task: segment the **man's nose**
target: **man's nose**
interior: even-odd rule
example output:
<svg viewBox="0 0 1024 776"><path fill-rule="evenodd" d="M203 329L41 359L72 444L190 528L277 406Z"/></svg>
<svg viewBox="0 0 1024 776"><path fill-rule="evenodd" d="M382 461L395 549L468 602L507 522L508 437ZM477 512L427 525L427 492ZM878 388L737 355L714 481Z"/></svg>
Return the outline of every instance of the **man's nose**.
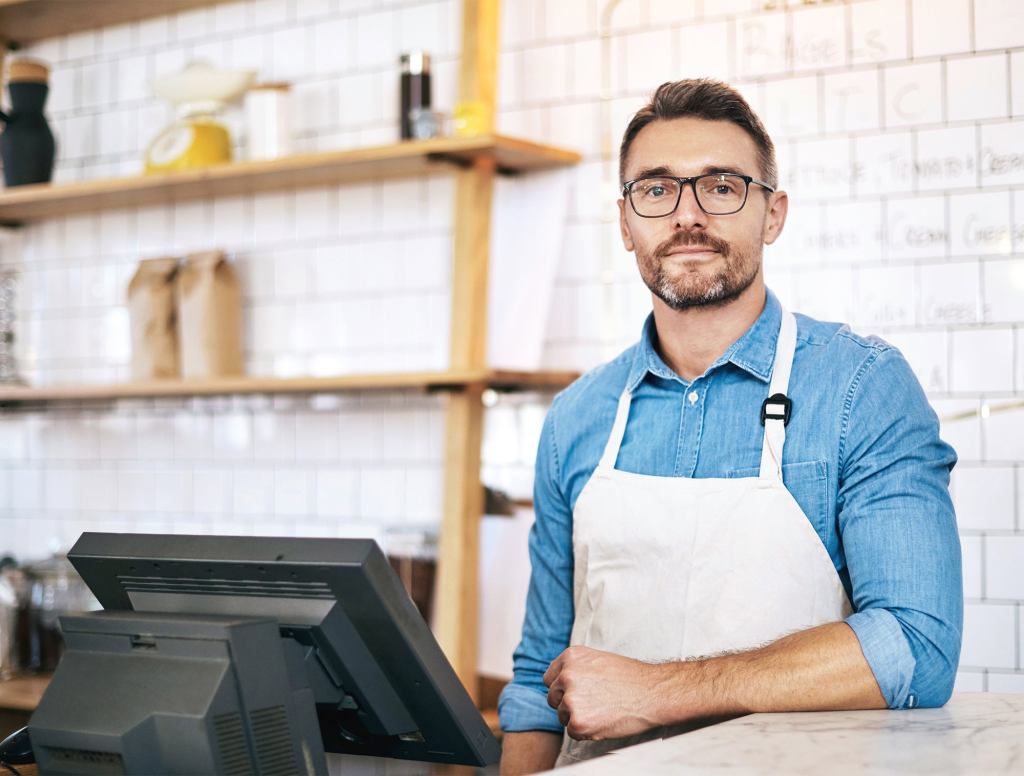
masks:
<svg viewBox="0 0 1024 776"><path fill-rule="evenodd" d="M705 226L707 216L697 202L693 185L688 184L683 186L679 203L672 216L675 227L685 229Z"/></svg>

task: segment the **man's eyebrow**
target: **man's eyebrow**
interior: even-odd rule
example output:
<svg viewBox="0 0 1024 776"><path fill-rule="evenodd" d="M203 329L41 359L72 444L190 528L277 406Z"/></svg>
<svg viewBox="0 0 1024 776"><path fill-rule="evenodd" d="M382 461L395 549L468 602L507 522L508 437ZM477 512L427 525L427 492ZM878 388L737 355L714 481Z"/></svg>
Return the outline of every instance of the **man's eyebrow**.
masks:
<svg viewBox="0 0 1024 776"><path fill-rule="evenodd" d="M724 165L714 165L705 167L701 172L701 174L723 173L729 173L739 175L743 175L747 174L738 168Z"/></svg>
<svg viewBox="0 0 1024 776"><path fill-rule="evenodd" d="M659 176L671 176L672 172L668 166L657 166L655 167L643 168L637 172L635 179Z"/></svg>
<svg viewBox="0 0 1024 776"><path fill-rule="evenodd" d="M664 176L676 177L670 167L662 165L653 167L643 168L638 171L634 179L639 179L651 177ZM738 168L727 165L707 165L697 175L701 175L719 173L730 173L738 175L744 175L748 174ZM681 177L689 177L687 176L678 176Z"/></svg>

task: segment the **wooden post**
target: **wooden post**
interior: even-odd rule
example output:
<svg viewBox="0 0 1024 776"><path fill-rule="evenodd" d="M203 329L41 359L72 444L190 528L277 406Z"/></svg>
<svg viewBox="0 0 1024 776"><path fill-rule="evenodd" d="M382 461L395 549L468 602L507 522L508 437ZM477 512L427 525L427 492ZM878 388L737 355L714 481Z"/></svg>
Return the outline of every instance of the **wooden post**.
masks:
<svg viewBox="0 0 1024 776"><path fill-rule="evenodd" d="M434 628L439 642L460 679L473 698L477 698L478 624L478 575L480 518L485 504L479 473L483 418L480 386L471 386L461 392L451 394L448 399L446 424L444 513L441 528Z"/></svg>
<svg viewBox="0 0 1024 776"><path fill-rule="evenodd" d="M479 533L484 497L480 474L480 452L483 428L482 385L470 385L464 391L450 393L447 409L446 430L444 511L440 537L434 629L439 642L470 695L477 698ZM489 241L495 166L493 160L480 160L456 175L452 279L450 356L452 368L486 367ZM499 0L463 0L463 35L460 74L460 101L477 103L476 110L486 131L494 130Z"/></svg>
<svg viewBox="0 0 1024 776"><path fill-rule="evenodd" d="M453 247L450 354L450 366L455 369L473 369L487 366L487 319L489 287L489 250L495 163L493 159L482 158L474 161L473 167L456 173L455 208Z"/></svg>
<svg viewBox="0 0 1024 776"><path fill-rule="evenodd" d="M498 32L500 12L500 0L462 0L462 55L460 63L459 97L461 101L478 103L482 131L486 133L493 131L495 124L497 69L499 42Z"/></svg>

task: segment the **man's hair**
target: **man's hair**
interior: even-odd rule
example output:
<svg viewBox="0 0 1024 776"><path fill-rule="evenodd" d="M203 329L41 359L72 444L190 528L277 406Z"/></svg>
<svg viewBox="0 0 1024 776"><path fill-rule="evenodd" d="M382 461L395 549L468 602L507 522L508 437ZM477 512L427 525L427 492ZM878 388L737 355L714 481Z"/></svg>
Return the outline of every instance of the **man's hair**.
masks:
<svg viewBox="0 0 1024 776"><path fill-rule="evenodd" d="M762 178L773 188L777 187L778 174L774 146L762 122L739 92L723 82L710 79L686 79L678 81L662 83L654 93L650 102L635 114L625 130L620 149L620 184L625 183L625 169L630 146L639 132L652 121L691 117L714 121L730 121L746 131L757 145Z"/></svg>

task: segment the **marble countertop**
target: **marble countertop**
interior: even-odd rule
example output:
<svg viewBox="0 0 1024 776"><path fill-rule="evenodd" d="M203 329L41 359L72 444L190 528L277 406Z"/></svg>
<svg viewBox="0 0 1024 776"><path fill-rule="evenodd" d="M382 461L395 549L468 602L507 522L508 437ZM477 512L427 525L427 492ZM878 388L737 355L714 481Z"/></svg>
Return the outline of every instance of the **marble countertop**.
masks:
<svg viewBox="0 0 1024 776"><path fill-rule="evenodd" d="M649 742L585 763L558 770L574 776L591 776L632 773L649 775L712 773L749 774L890 774L894 773L963 774L1024 774L1024 694L963 693L955 695L944 708L932 709L752 714L671 738Z"/></svg>

